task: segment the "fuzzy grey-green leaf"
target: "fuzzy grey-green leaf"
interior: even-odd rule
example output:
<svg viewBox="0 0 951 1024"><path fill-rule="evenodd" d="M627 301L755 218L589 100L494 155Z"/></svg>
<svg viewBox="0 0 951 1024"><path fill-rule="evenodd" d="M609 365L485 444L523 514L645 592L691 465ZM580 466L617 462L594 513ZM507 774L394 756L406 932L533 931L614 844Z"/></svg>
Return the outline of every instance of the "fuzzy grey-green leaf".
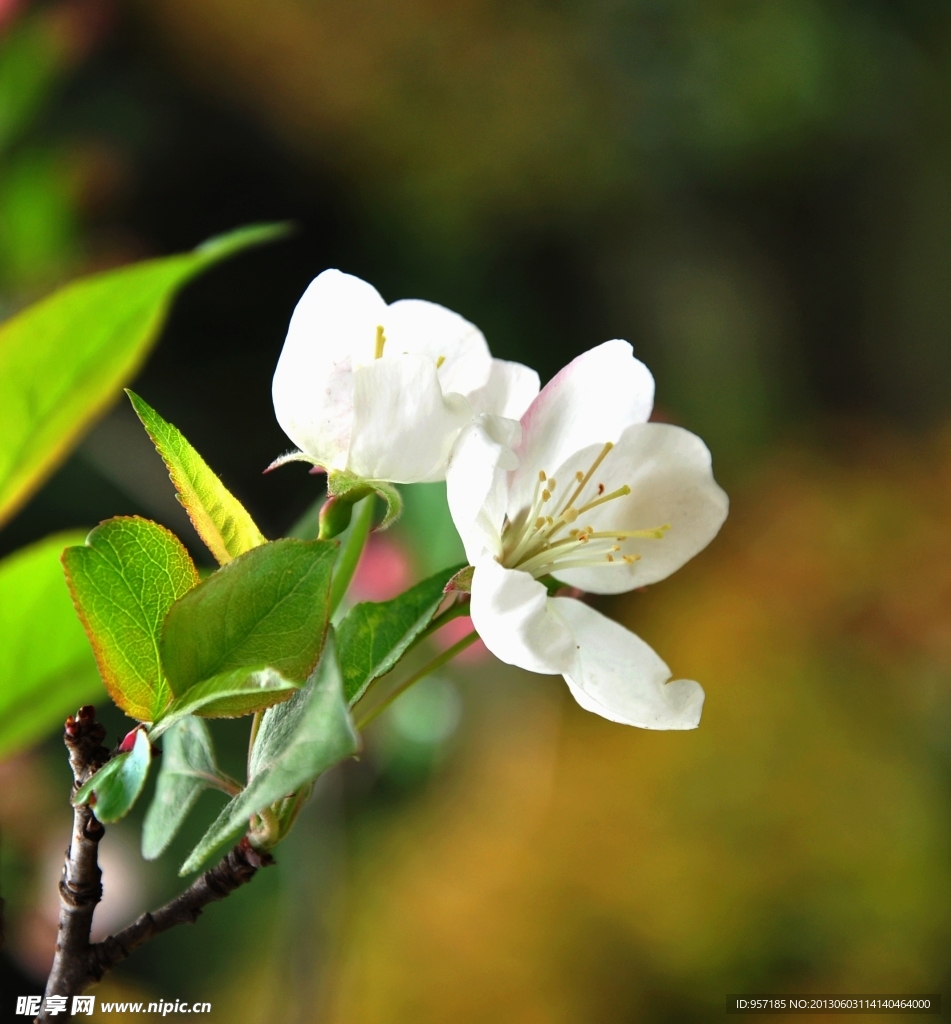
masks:
<svg viewBox="0 0 951 1024"><path fill-rule="evenodd" d="M321 660L304 687L286 701L271 708L264 714L250 759L248 787L225 807L181 868L182 875L197 870L243 834L251 816L313 781L329 768L355 753L359 748L359 738L353 726L344 696L332 635L326 643Z"/></svg>
<svg viewBox="0 0 951 1024"><path fill-rule="evenodd" d="M141 792L147 777L151 759L151 745L144 729L138 729L132 750L118 754L108 762L80 788L73 800L74 806L90 802L97 819L106 825L124 817L132 807ZM90 799L94 793L95 801Z"/></svg>
<svg viewBox="0 0 951 1024"><path fill-rule="evenodd" d="M144 821L142 835L142 855L151 861L161 855L173 839L201 793L207 788L224 788L231 781L221 774L216 763L211 736L205 723L197 718L188 716L179 720L170 727L164 737L161 763L154 796Z"/></svg>

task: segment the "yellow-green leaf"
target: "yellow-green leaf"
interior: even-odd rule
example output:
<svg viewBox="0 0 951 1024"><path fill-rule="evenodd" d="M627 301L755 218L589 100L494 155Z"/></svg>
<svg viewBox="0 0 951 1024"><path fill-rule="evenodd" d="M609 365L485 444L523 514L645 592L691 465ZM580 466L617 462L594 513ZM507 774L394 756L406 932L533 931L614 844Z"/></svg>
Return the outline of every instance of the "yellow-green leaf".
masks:
<svg viewBox="0 0 951 1024"><path fill-rule="evenodd" d="M179 430L165 420L139 396L127 388L127 393L138 416L166 465L179 497L197 531L219 564L225 564L237 556L267 541L245 508L230 492Z"/></svg>
<svg viewBox="0 0 951 1024"><path fill-rule="evenodd" d="M9 519L72 448L87 427L106 409L121 387L131 379L159 334L176 291L187 281L220 260L244 248L276 237L283 229L272 225L242 229L208 242L189 253L144 262L84 278L70 284L0 324L0 524Z"/></svg>
<svg viewBox="0 0 951 1024"><path fill-rule="evenodd" d="M163 621L171 606L198 583L198 574L187 551L176 537L158 524L135 517L118 517L101 524L89 534L84 545L66 548L62 558L73 600L95 654L102 678L114 702L131 717L143 721L156 721L173 696L161 665L159 650Z"/></svg>

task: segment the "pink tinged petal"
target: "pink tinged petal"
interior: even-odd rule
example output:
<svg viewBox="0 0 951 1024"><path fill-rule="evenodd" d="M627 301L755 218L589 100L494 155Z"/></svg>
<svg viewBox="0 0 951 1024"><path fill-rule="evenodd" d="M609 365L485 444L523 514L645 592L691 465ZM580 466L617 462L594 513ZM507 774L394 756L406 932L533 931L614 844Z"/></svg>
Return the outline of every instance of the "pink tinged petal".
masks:
<svg viewBox="0 0 951 1024"><path fill-rule="evenodd" d="M479 329L458 314L440 305L422 300L410 299L397 301L388 307L384 324L386 340L383 355L385 359L396 357L407 353L428 356L438 367L438 375L443 392L466 394L485 385L489 378L492 361L487 342Z"/></svg>
<svg viewBox="0 0 951 1024"><path fill-rule="evenodd" d="M632 424L646 422L652 410L654 391L653 377L645 365L634 357L631 346L625 340L611 340L583 353L566 366L545 386L522 417L523 437L517 454L521 464L512 485L512 517L531 500L538 472L542 470L551 475L575 452L590 445L617 441L624 429Z"/></svg>
<svg viewBox="0 0 951 1024"><path fill-rule="evenodd" d="M480 388L467 394L474 413L488 413L513 419L520 419L539 393L540 381L537 372L519 363L493 359L491 373L487 383Z"/></svg>
<svg viewBox="0 0 951 1024"><path fill-rule="evenodd" d="M568 598L554 598L552 611L573 635L576 646L574 665L565 674L566 681L577 702L585 709L612 721L648 729L665 730L683 730L696 728L699 723L705 696L700 684L689 680L670 681L671 673L668 667L649 645L627 629L581 602Z"/></svg>
<svg viewBox="0 0 951 1024"><path fill-rule="evenodd" d="M464 429L453 447L446 476L448 505L456 528L463 542L468 560L474 564L485 556L493 558L501 554L501 534L503 529L507 497L507 474L519 464L512 449L520 437L520 427L518 421L483 415Z"/></svg>
<svg viewBox="0 0 951 1024"><path fill-rule="evenodd" d="M506 569L492 559L487 559L476 564L472 585L470 612L474 626L488 649L502 661L539 674L559 674L570 670L575 658L575 646L572 634L560 618L552 614L546 588L527 573Z"/></svg>
<svg viewBox="0 0 951 1024"><path fill-rule="evenodd" d="M294 310L283 349L273 378L272 395L277 419L284 431L300 449L329 469L343 469L350 443L353 406L352 365L373 358L377 326L383 322L386 306L379 294L366 282L336 270L328 270L319 275L309 286Z"/></svg>
<svg viewBox="0 0 951 1024"><path fill-rule="evenodd" d="M382 358L354 370L354 398L353 427L347 469L361 478L404 483L444 479L451 448L460 431L471 420L471 411L467 401L460 395L443 395L435 365L428 357L410 354L391 359Z"/></svg>
<svg viewBox="0 0 951 1024"><path fill-rule="evenodd" d="M613 564L604 563L596 567L554 571L559 580L587 591L606 594L618 593L665 579L707 546L718 532L727 516L729 500L714 479L710 451L698 436L673 425L648 423L631 426L625 430L576 504L581 504L602 485L606 494L627 483L632 493L605 503L583 514L576 525L593 526L596 531L641 530L670 526L661 539L633 538L623 542ZM591 464L599 449L594 445L559 470L567 485L576 466L582 470ZM637 555L639 559L629 566L621 561L621 554Z"/></svg>

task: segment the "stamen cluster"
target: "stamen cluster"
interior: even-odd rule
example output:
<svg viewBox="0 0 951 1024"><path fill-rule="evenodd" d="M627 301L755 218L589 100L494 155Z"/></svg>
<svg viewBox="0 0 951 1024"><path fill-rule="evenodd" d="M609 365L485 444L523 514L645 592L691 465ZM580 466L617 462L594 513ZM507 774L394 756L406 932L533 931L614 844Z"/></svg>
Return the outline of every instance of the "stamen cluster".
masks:
<svg viewBox="0 0 951 1024"><path fill-rule="evenodd" d="M578 470L573 481L574 487L559 507L556 497L557 480L541 469L536 483L531 506L505 527L503 534L503 553L499 560L503 566L528 572L539 578L560 570L600 566L605 564L630 565L639 560L640 554L622 552L622 546L632 538L662 539L670 525L642 530L597 530L592 526L573 527L575 522L592 509L631 494L631 488L627 483L607 494L604 483L597 483L589 500L580 503L595 474L614 446L608 441L585 473Z"/></svg>

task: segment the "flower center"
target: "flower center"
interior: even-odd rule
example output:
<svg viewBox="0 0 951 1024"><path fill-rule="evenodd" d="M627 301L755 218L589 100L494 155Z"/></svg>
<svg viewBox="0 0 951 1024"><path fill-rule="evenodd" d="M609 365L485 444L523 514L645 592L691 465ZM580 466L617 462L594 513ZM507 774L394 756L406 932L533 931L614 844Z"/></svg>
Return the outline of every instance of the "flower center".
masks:
<svg viewBox="0 0 951 1024"><path fill-rule="evenodd" d="M670 528L669 524L644 530L596 530L591 526L574 527L581 516L595 508L629 495L632 488L626 484L606 494L604 483L593 483L596 472L614 446L608 441L586 472L577 471L568 497L561 503L555 496L558 482L543 470L539 472L531 506L505 527L503 534L503 553L499 560L506 568L517 568L539 578L560 570L609 565L631 565L641 557L637 553L624 553L623 546L632 539L662 539Z"/></svg>
<svg viewBox="0 0 951 1024"><path fill-rule="evenodd" d="M376 329L374 355L374 360L380 360L383 356L386 339L383 325L377 325ZM445 355L440 355L436 361L436 368L438 371L446 360Z"/></svg>

